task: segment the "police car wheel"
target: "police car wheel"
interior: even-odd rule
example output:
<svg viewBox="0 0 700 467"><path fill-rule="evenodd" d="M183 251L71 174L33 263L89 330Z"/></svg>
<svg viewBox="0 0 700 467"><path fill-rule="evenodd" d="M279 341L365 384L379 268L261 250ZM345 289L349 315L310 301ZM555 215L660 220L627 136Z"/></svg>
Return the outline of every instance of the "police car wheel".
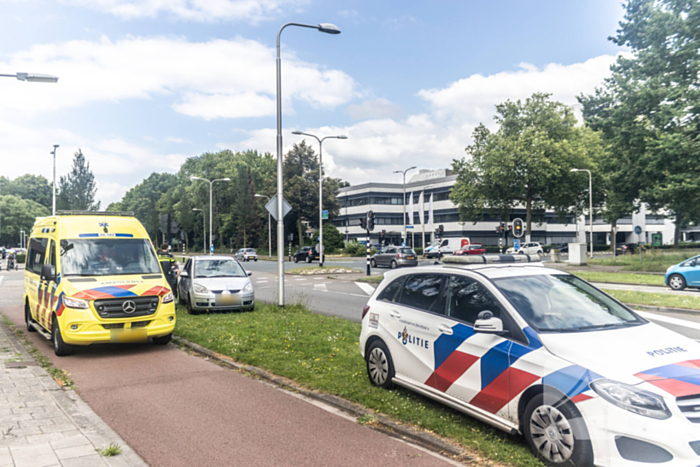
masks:
<svg viewBox="0 0 700 467"><path fill-rule="evenodd" d="M293 259L294 263L298 263L298 259L295 255Z"/></svg>
<svg viewBox="0 0 700 467"><path fill-rule="evenodd" d="M33 321L31 317L31 311L28 303L26 303L25 306L25 322L27 326L27 331L30 332L36 332L36 329L32 326L29 324Z"/></svg>
<svg viewBox="0 0 700 467"><path fill-rule="evenodd" d="M54 350L55 355L60 357L65 356L71 355L73 352L73 348L69 345L64 343L57 321L56 317L54 315L52 326L52 338Z"/></svg>
<svg viewBox="0 0 700 467"><path fill-rule="evenodd" d="M367 370L370 381L373 385L387 389L391 389L393 386L394 367L392 359L388 349L382 340L375 340L368 349L366 358Z"/></svg>
<svg viewBox="0 0 700 467"><path fill-rule="evenodd" d="M165 336L155 337L152 338L154 344L159 345L166 345L170 342L172 337L172 333Z"/></svg>
<svg viewBox="0 0 700 467"><path fill-rule="evenodd" d="M674 290L681 290L685 289L686 286L686 282L683 276L679 274L675 274L671 276L670 277L668 283L670 287Z"/></svg>
<svg viewBox="0 0 700 467"><path fill-rule="evenodd" d="M524 434L528 445L535 456L547 465L557 467L563 466L580 467L589 467L593 465L593 454L592 447L584 421L581 415L572 403L567 399L562 399L556 395L543 393L534 397L527 405L522 422Z"/></svg>

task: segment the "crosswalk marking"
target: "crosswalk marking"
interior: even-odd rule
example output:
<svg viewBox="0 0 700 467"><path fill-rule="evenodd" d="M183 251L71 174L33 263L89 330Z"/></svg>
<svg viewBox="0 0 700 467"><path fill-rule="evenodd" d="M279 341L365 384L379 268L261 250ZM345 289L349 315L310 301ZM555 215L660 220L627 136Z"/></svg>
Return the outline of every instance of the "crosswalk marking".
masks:
<svg viewBox="0 0 700 467"><path fill-rule="evenodd" d="M700 330L700 323L693 322L681 319L665 316L657 315L657 314L639 311L635 311L645 318L652 321L657 321L692 329Z"/></svg>
<svg viewBox="0 0 700 467"><path fill-rule="evenodd" d="M325 283L322 283L318 284L314 284L314 289L317 290L324 291L328 291L327 287Z"/></svg>
<svg viewBox="0 0 700 467"><path fill-rule="evenodd" d="M356 285L364 292L368 295L372 295L374 293L375 289L375 288L370 285L366 283L359 282L355 282Z"/></svg>

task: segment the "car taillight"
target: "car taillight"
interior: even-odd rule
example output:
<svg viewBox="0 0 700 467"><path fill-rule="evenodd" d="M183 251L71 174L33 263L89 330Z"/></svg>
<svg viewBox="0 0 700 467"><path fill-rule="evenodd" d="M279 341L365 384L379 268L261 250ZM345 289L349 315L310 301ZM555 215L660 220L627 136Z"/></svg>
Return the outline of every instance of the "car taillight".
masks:
<svg viewBox="0 0 700 467"><path fill-rule="evenodd" d="M370 309L370 307L371 306L367 305L363 308L362 313L362 318L363 320L365 316L368 312Z"/></svg>

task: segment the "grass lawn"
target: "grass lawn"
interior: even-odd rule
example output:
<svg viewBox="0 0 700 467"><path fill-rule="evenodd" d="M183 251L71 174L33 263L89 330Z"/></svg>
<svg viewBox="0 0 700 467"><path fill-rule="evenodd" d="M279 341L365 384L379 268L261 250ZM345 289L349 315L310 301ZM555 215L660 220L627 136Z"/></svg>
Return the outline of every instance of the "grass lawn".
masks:
<svg viewBox="0 0 700 467"><path fill-rule="evenodd" d="M231 357L239 362L253 365L293 380L303 386L339 396L390 416L396 420L414 425L448 438L495 461L525 467L543 466L528 450L522 438L511 436L449 408L406 390L398 388L390 391L373 387L368 380L365 363L360 354L359 345L360 324L341 319L314 314L299 305L288 306L282 309L272 305L257 303L255 312L243 313L190 315L178 305L176 334L214 351Z"/></svg>
<svg viewBox="0 0 700 467"><path fill-rule="evenodd" d="M589 260L590 264L596 265L613 266L624 266L622 270L629 271L656 272L665 272L669 266L677 264L700 253L696 250L652 250L642 253L642 263L640 264L639 254L626 255L618 256L615 262L613 257L605 258L594 258Z"/></svg>
<svg viewBox="0 0 700 467"><path fill-rule="evenodd" d="M356 282L379 283L383 280L383 276L364 276L366 277L362 277L355 280Z"/></svg>
<svg viewBox="0 0 700 467"><path fill-rule="evenodd" d="M697 297L692 296L641 292L631 291L609 290L606 289L605 292L623 303L656 306L676 308L683 308L696 309L700 310L700 292Z"/></svg>
<svg viewBox="0 0 700 467"><path fill-rule="evenodd" d="M312 275L328 274L349 273L359 273L363 272L357 269L337 266L325 266L321 267L317 265L315 266L310 266L297 268L285 271L285 274Z"/></svg>
<svg viewBox="0 0 700 467"><path fill-rule="evenodd" d="M587 281L596 282L611 282L648 285L664 285L664 277L660 276L644 274L622 273L583 271L572 271L571 273Z"/></svg>

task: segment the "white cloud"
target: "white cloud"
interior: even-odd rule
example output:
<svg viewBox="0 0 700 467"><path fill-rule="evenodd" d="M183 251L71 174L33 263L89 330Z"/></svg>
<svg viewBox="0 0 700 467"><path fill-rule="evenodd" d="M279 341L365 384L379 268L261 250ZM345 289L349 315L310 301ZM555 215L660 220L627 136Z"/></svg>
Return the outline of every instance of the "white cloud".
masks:
<svg viewBox="0 0 700 467"><path fill-rule="evenodd" d="M117 16L123 19L151 18L163 14L172 18L185 21L206 22L241 20L247 20L254 23L275 18L287 9L293 9L307 4L309 0L62 0L66 4L85 7Z"/></svg>
<svg viewBox="0 0 700 467"><path fill-rule="evenodd" d="M567 65L552 63L540 68L531 64L521 63L518 71L506 71L487 76L476 74L455 82L445 88L421 90L418 95L428 102L437 118L449 118L471 123L481 122L488 124L494 114L494 106L507 100L525 99L536 92L551 93L553 99L572 106L577 104L576 96L582 93L592 93L597 86L601 86L603 78L609 75L609 67L617 57L609 55L602 55L583 62Z"/></svg>
<svg viewBox="0 0 700 467"><path fill-rule="evenodd" d="M104 37L98 41L75 41L53 44L36 45L29 50L12 54L7 62L0 62L0 69L48 73L60 77L57 84L15 83L12 93L4 94L0 104L0 115L30 115L83 105L92 102L115 102L126 99L149 99L161 95L172 96L174 111L206 119L269 116L275 114L275 50L255 41L239 37L229 40L216 39L205 42L190 42L183 38L130 38L114 42ZM285 81L284 85L285 111L293 112L293 101L300 100L319 108L334 108L356 96L354 79L342 71L326 69L297 59L292 51L283 55Z"/></svg>
<svg viewBox="0 0 700 467"><path fill-rule="evenodd" d="M400 118L404 113L402 107L384 98L377 98L379 99L368 100L356 105L348 105L346 108L345 113L355 120L359 120L383 118Z"/></svg>

